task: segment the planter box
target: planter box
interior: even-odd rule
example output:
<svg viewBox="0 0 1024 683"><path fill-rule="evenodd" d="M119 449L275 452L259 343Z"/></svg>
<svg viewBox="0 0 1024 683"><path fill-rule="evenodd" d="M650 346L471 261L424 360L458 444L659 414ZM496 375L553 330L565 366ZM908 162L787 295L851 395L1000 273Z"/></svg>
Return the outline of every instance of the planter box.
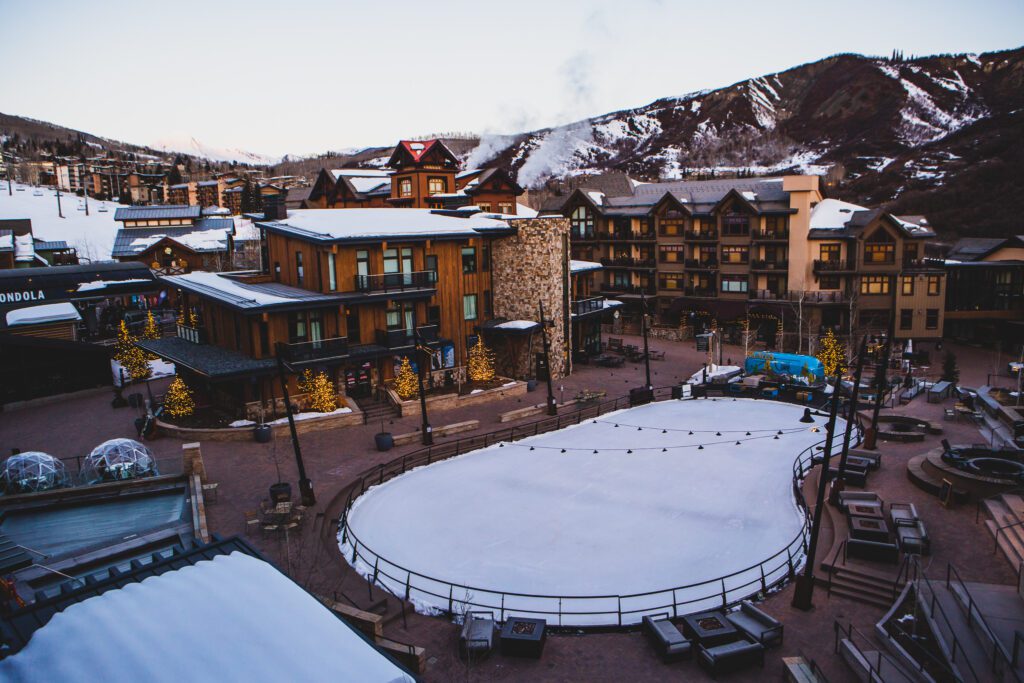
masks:
<svg viewBox="0 0 1024 683"><path fill-rule="evenodd" d="M428 413L494 401L509 397L525 395L527 389L526 382L507 380L507 384L491 389L484 390L474 394L460 395L453 393L426 397ZM386 392L389 402L398 408L402 417L421 415L419 397L409 400L402 400L391 386L386 386Z"/></svg>
<svg viewBox="0 0 1024 683"><path fill-rule="evenodd" d="M157 420L156 427L160 434L181 439L187 442L200 441L253 441L255 424L238 427L210 428L187 428ZM363 413L352 399L347 397L339 397L339 403L350 408L351 412L326 415L321 417L296 420L296 429L299 434L309 433L363 424ZM289 433L289 426L286 419L279 424L269 425L273 432L274 437L287 437Z"/></svg>

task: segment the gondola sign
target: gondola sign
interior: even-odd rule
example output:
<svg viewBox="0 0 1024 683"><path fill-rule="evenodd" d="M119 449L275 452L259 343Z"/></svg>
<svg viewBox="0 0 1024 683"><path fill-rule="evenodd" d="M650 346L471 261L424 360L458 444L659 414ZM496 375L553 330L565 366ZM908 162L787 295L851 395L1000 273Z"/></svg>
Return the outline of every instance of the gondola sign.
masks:
<svg viewBox="0 0 1024 683"><path fill-rule="evenodd" d="M22 291L0 292L0 303L14 303L29 302L45 300L45 295L43 290L24 290Z"/></svg>

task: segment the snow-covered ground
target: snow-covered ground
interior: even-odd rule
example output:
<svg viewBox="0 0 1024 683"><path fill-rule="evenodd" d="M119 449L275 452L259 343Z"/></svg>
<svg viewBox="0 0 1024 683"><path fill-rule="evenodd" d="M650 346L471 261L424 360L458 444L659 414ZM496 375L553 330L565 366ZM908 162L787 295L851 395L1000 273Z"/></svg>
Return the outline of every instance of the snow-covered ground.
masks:
<svg viewBox="0 0 1024 683"><path fill-rule="evenodd" d="M800 422L802 407L769 401L712 399L662 402L611 413L593 421L529 439L487 448L412 471L367 491L351 508L347 523L359 542L356 569L365 576L373 573L377 554L379 579L401 596L409 579L413 601L424 612L448 608L449 583L455 584L454 601L497 611L503 606L498 591L532 594L532 598L505 597L504 610L519 614L547 611L548 622L576 625L617 623L618 597L658 591L652 596L622 598L623 623L636 623L644 612L671 610L674 601L681 613L721 605L721 576L732 602L760 591L760 563L781 552L765 569L769 583L786 575L787 546L792 549L795 564L801 561L798 538L804 523L792 493L793 464L800 452L824 439L823 418L814 418L820 431ZM343 555L352 562L352 537L342 544ZM611 596L561 600L536 596ZM602 614L566 616L583 610Z"/></svg>
<svg viewBox="0 0 1024 683"><path fill-rule="evenodd" d="M159 359L149 361L151 373L150 379L156 379L175 375L176 371L175 364ZM116 360L111 360L111 369L115 386L119 385L122 365ZM125 380L129 381L127 370L125 373Z"/></svg>
<svg viewBox="0 0 1024 683"><path fill-rule="evenodd" d="M63 218L58 217L56 194L52 188L37 188L17 183L13 184L14 194L9 196L7 186L5 182L0 185L0 219L31 218L34 236L46 240L63 240L77 249L80 257L96 260L109 260L116 232L120 225L114 221L114 213L119 204L89 199L89 216L85 215L83 198L61 192L60 200ZM43 192L41 196L34 195L39 191ZM100 212L105 207L108 211Z"/></svg>

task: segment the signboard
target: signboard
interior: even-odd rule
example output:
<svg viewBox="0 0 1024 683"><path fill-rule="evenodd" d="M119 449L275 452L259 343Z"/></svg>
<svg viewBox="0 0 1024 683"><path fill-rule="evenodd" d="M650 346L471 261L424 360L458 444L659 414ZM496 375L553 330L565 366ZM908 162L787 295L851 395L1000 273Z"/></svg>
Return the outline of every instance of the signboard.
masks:
<svg viewBox="0 0 1024 683"><path fill-rule="evenodd" d="M695 336L696 342L696 350L706 352L709 350L709 346L711 335L709 334L700 334Z"/></svg>
<svg viewBox="0 0 1024 683"><path fill-rule="evenodd" d="M939 495L942 505L947 508L952 507L953 503L954 489L953 483L949 480L944 478L942 481Z"/></svg>

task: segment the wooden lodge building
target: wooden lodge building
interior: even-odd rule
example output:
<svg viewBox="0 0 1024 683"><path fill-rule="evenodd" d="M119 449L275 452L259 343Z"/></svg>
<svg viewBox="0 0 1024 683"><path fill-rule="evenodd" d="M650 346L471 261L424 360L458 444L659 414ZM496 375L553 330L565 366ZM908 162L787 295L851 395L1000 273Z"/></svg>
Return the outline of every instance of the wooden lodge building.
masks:
<svg viewBox="0 0 1024 683"><path fill-rule="evenodd" d="M261 409L278 413L282 406L276 368L277 352L294 368L311 367L326 370L340 393L357 398L375 396L381 383L393 378L403 356L414 361L414 337L416 333L436 352L431 367L431 381L453 382L463 370L477 335L481 334L498 356L498 372L518 378L533 376L541 343L538 307L543 301L552 339L552 371L556 377L569 371L570 273L568 254L568 222L563 219L501 220L478 214L469 216L423 209L287 210L276 203L256 223L266 240L262 272L216 274L200 272L161 277L165 284L176 291L184 311L178 337L139 342L142 347L174 363L204 404L233 417L255 418ZM299 393L292 375L290 391Z"/></svg>
<svg viewBox="0 0 1024 683"><path fill-rule="evenodd" d="M645 296L659 324L700 333L716 325L735 343L747 319L760 341L772 346L798 347L797 336L810 341L829 327L843 335L855 329L885 334L894 315L898 338L939 339L943 330L944 273L941 264L924 259L924 244L936 236L922 217L902 217L825 197L816 176L788 176L784 177L587 185L587 180L562 201L542 213L556 212L571 220L572 259L599 262L605 267L590 276L593 292L622 300L625 321L638 321L640 298Z"/></svg>
<svg viewBox="0 0 1024 683"><path fill-rule="evenodd" d="M112 257L121 262L133 261L146 264L159 273L178 274L199 270L216 271L231 269L235 247L235 224L232 218L204 217L200 206L155 205L117 208L113 218L124 226L116 233Z"/></svg>
<svg viewBox="0 0 1024 683"><path fill-rule="evenodd" d="M455 209L467 206L477 206L482 212L517 216L517 198L526 193L504 169L474 169L459 171L459 160L441 140L399 141L387 162L387 169L322 169L305 202L306 208L404 208Z"/></svg>

